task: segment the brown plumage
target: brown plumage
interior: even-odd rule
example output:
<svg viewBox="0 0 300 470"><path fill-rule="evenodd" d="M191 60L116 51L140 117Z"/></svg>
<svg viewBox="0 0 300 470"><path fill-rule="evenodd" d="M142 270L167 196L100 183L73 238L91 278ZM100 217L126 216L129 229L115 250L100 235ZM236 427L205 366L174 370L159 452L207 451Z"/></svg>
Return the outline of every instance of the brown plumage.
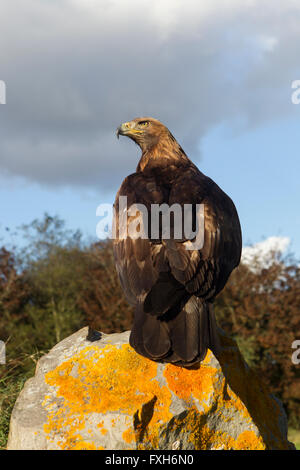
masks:
<svg viewBox="0 0 300 470"><path fill-rule="evenodd" d="M202 361L209 347L217 356L219 351L218 335L213 310L213 301L217 294L223 289L232 270L239 264L241 252L241 230L238 216L232 200L209 178L202 173L198 169L190 160L167 128L158 120L151 118L137 118L118 127L117 134L128 136L140 146L142 154L135 173L125 178L116 196L114 221L117 235L114 241L114 251L116 266L124 292L128 300L135 308L134 324L131 332L130 343L137 352L153 360L187 365ZM137 203L145 204L150 214L152 204L194 204L204 204L204 243L202 249L186 250L188 242L184 236L180 239L164 239L160 230L158 239L151 239L151 233L147 239L118 236L119 206L119 196L127 196L127 206ZM152 226L150 215L148 227Z"/></svg>

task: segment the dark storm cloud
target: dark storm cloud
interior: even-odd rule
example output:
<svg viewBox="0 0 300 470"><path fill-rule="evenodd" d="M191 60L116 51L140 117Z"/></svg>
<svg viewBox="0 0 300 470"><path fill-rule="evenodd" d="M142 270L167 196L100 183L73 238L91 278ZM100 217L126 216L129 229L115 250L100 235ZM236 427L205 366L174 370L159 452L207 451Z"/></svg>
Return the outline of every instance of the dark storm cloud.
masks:
<svg viewBox="0 0 300 470"><path fill-rule="evenodd" d="M122 122L140 115L150 115L163 121L172 131L185 149L195 161L199 156L199 143L202 136L214 126L222 122L236 122L239 118L246 126L255 126L269 119L286 116L295 111L290 101L291 81L300 77L297 45L300 35L300 10L295 1L279 2L275 0L211 2L168 0L134 0L118 1L72 0L50 1L34 0L10 2L6 0L1 3L0 10L2 25L0 48L0 78L7 83L7 105L0 105L0 168L3 174L16 175L47 185L81 185L104 189L115 188L123 177L135 168L140 151L131 141L116 141L115 128Z"/></svg>

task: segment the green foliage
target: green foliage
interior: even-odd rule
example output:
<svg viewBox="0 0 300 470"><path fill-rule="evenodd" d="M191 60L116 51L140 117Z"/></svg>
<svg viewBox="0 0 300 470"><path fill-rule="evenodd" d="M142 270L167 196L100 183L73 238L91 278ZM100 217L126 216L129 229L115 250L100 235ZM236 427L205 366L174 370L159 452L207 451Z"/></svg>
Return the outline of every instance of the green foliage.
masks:
<svg viewBox="0 0 300 470"><path fill-rule="evenodd" d="M24 239L28 241L25 246L21 251L19 260L22 265L26 265L26 262L30 264L35 260L45 260L58 248L68 248L81 247L81 232L78 230L74 232L70 229L66 229L65 225L65 221L56 216L53 217L46 213L45 212L43 220L34 219L29 225L24 224L21 227Z"/></svg>
<svg viewBox="0 0 300 470"><path fill-rule="evenodd" d="M300 431L296 429L293 428L289 428L288 437L289 441L295 444L297 450L300 450Z"/></svg>
<svg viewBox="0 0 300 470"><path fill-rule="evenodd" d="M54 341L58 342L72 331L80 326L83 322L83 316L82 312L78 306L78 300L83 286L81 282L85 265L85 258L83 253L77 248L66 248L56 247L52 249L47 258L41 258L30 263L25 277L26 281L31 287L31 303L27 304L26 311L30 325L34 326L35 337L38 344L45 344L46 339L45 335L50 337L47 343L48 348Z"/></svg>
<svg viewBox="0 0 300 470"><path fill-rule="evenodd" d="M242 336L233 336L233 337L237 343L242 355L247 363L250 367L254 367L256 365L258 353L257 352L257 344L254 336L246 337L246 338Z"/></svg>

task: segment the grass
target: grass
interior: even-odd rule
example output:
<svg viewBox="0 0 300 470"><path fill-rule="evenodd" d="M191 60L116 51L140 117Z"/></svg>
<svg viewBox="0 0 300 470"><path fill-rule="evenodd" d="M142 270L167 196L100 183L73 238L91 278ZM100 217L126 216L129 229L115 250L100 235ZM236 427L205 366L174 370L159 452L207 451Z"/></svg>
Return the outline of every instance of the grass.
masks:
<svg viewBox="0 0 300 470"><path fill-rule="evenodd" d="M8 361L6 365L4 366L0 366L0 450L6 449L9 430L10 418L15 402L27 379L33 377L37 359L40 354L26 355L24 353L23 358L17 361L13 359ZM5 369L1 368L5 366Z"/></svg>
<svg viewBox="0 0 300 470"><path fill-rule="evenodd" d="M27 377L20 377L14 380L7 378L0 379L0 451L6 448L7 441L9 429L9 425L11 413L15 402L22 388Z"/></svg>
<svg viewBox="0 0 300 470"><path fill-rule="evenodd" d="M289 428L288 435L288 437L289 441L295 444L297 450L300 450L300 430L292 429L294 428Z"/></svg>

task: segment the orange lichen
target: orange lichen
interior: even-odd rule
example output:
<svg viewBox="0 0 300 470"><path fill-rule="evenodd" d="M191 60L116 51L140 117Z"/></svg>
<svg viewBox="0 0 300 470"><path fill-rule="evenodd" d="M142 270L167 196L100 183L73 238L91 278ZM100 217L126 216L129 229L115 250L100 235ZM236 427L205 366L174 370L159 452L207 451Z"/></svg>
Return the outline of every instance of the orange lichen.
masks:
<svg viewBox="0 0 300 470"><path fill-rule="evenodd" d="M200 413L195 409L190 409L190 410L183 419L174 419L172 425L174 432L176 429L179 440L186 436L188 440L193 446L194 450L261 450L266 449L266 446L260 436L259 437L252 431L243 431L236 440L228 432L211 429L205 421L205 416Z"/></svg>
<svg viewBox="0 0 300 470"><path fill-rule="evenodd" d="M124 431L122 435L123 440L127 443L132 443L135 439L135 434L133 430L132 429L128 429Z"/></svg>
<svg viewBox="0 0 300 470"><path fill-rule="evenodd" d="M212 430L206 425L201 428L201 433L198 437L198 446L196 440L195 445L195 449L212 450L265 450L266 446L263 442L262 438L257 436L253 431L245 431L240 434L236 440L229 434L225 432L218 431Z"/></svg>
<svg viewBox="0 0 300 470"><path fill-rule="evenodd" d="M175 366L171 364L168 364L165 369L164 374L169 387L178 397L183 399L188 402L191 401L192 397L204 402L208 399L213 392L214 388L214 380L217 369L206 365L202 365L196 370Z"/></svg>
<svg viewBox="0 0 300 470"><path fill-rule="evenodd" d="M257 437L256 435L253 431L249 431L245 430L247 431L242 432L238 437L235 444L235 450L251 450L255 449L258 450L262 450L266 449L266 446L263 442L263 441L261 437Z"/></svg>

